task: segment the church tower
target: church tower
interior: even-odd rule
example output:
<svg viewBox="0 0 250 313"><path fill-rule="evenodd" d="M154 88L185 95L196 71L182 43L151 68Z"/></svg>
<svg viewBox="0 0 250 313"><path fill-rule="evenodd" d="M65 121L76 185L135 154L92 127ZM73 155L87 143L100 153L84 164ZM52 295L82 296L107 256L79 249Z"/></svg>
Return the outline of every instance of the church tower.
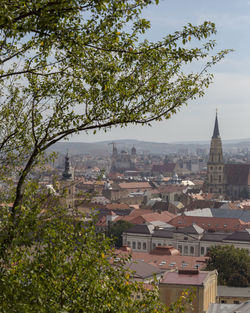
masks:
<svg viewBox="0 0 250 313"><path fill-rule="evenodd" d="M214 128L213 135L211 140L210 149L209 159L207 165L207 175L206 188L205 188L207 192L217 194L223 195L224 193L224 165L222 148L222 144L219 132L219 130L217 112L216 113Z"/></svg>
<svg viewBox="0 0 250 313"><path fill-rule="evenodd" d="M64 171L62 175L63 180L68 180L72 179L72 173L70 171L70 167L69 156L67 152L65 159L65 166Z"/></svg>

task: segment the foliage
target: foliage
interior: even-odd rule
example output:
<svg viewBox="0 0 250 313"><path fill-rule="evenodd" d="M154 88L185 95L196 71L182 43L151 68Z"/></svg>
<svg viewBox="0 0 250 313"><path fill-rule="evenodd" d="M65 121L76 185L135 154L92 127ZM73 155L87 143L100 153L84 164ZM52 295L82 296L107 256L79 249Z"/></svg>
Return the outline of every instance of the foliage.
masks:
<svg viewBox="0 0 250 313"><path fill-rule="evenodd" d="M152 292L146 292L140 284L129 284L129 276L123 265L126 260L112 264L113 253L110 249L110 243L102 234L95 234L95 227L91 223L87 226L81 223L75 224L76 216L68 216L61 213L48 221L48 211L37 223L36 231L32 235L43 239L34 241L32 245L13 245L8 254L8 260L1 264L0 296L1 312L40 312L128 312L141 312L141 306L145 306L144 312L153 312L153 308L158 308L164 311L160 304L156 302L157 298L156 289ZM137 292L143 295L142 300L134 299Z"/></svg>
<svg viewBox="0 0 250 313"><path fill-rule="evenodd" d="M14 209L22 203L24 184L31 169L41 160L43 152L56 142L81 131L87 132L102 129L107 130L113 126L125 126L130 123L135 124L149 124L154 120L167 119L189 100L202 96L210 83L212 76L206 73L209 67L221 60L228 51L222 51L211 57L210 52L215 46L215 41L208 41L206 38L216 33L215 24L206 22L199 26L189 24L179 31L168 35L161 41L154 43L140 39L151 24L140 16L141 10L155 1L149 0L67 0L51 1L3 0L0 9L0 79L1 88L0 113L0 148L3 166L1 173L5 180L15 172L18 182L13 199ZM201 64L201 71L188 73L186 64L193 63ZM11 213L15 215L15 209Z"/></svg>
<svg viewBox="0 0 250 313"><path fill-rule="evenodd" d="M117 260L117 256L110 248L110 240L103 234L97 234L95 230L95 223L87 220L76 211L70 213L62 208L58 210L59 203L53 198L55 208L51 205L39 215L34 214L32 223L28 223L27 219L32 220L24 205L20 217L21 222L16 232L22 231L22 235L16 238L0 263L0 308L3 313L24 313L28 312L49 313L111 312L119 313L132 312L170 312L183 312L186 302L191 302L190 294L186 293L177 303L168 308L160 303L157 286L153 285L153 290L146 290L141 283L130 281L130 274L124 265L130 259L124 257ZM8 209L1 211L1 221L8 221ZM18 240L26 238L22 243ZM137 298L136 294L140 294L140 299ZM26 203L29 209L30 204Z"/></svg>
<svg viewBox="0 0 250 313"><path fill-rule="evenodd" d="M249 285L249 283L247 277L244 276L238 273L234 273L229 279L228 282L228 286L239 287L248 287Z"/></svg>
<svg viewBox="0 0 250 313"><path fill-rule="evenodd" d="M249 278L250 270L250 257L247 249L242 249L236 248L232 245L233 246L214 246L210 248L209 253L209 258L207 262L206 270L212 270L216 269L218 272L218 284L223 285L243 287L248 286L250 282ZM245 279L241 279L242 276Z"/></svg>
<svg viewBox="0 0 250 313"><path fill-rule="evenodd" d="M127 230L133 226L133 224L129 222L122 220L120 220L111 224L108 230L108 235L109 237L114 239L114 241L115 247L120 248L122 245L122 236L123 232Z"/></svg>
<svg viewBox="0 0 250 313"><path fill-rule="evenodd" d="M139 39L151 25L141 17L141 10L156 1L146 0L2 0L0 8L0 159L1 203L13 203L9 206L2 206L1 212L0 256L1 312L142 312L153 312L159 308L148 292L142 301L134 300L132 296L136 291L136 284L128 284L127 275L121 267L111 267L105 255L111 255L109 241L94 234L92 226L88 227L74 222L80 218L76 215L73 222L61 208L40 191L38 184L34 183L31 170L46 163L45 151L56 142L81 131L86 132L102 129L107 130L113 126L125 126L129 124L149 124L154 120L167 119L189 100L202 96L210 83L212 76L207 73L208 68L221 60L228 51L222 51L213 56L209 55L216 43L210 40L206 38L216 33L215 24L206 22L199 26L187 25L181 30L166 36L163 40L155 43ZM186 65L193 62L201 65L201 70L196 73L187 71Z"/></svg>

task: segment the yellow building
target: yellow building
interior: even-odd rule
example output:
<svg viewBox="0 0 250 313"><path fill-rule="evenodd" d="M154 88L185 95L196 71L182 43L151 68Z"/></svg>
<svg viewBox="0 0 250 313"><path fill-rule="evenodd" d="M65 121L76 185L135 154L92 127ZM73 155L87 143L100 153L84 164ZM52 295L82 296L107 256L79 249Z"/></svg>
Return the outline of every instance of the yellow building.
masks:
<svg viewBox="0 0 250 313"><path fill-rule="evenodd" d="M187 313L202 313L207 312L210 304L216 302L217 290L217 271L210 271L188 270L182 270L167 272L164 276L159 285L160 298L161 302L162 302L168 306L172 303L178 300L182 294L184 290L192 290L194 295L192 303L192 307L190 306L187 307Z"/></svg>
<svg viewBox="0 0 250 313"><path fill-rule="evenodd" d="M217 303L226 304L240 304L250 300L250 288L248 287L236 287L222 286L218 286Z"/></svg>

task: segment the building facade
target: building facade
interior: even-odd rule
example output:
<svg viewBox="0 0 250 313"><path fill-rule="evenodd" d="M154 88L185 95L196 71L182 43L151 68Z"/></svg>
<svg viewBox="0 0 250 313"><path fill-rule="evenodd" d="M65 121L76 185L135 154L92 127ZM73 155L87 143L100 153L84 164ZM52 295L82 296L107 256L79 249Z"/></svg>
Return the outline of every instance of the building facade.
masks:
<svg viewBox="0 0 250 313"><path fill-rule="evenodd" d="M213 135L211 140L209 158L207 165L207 176L204 185L204 191L208 193L213 193L219 198L232 200L245 199L249 198L250 192L250 164L225 164L223 158L222 144L219 129L217 113L216 114Z"/></svg>
<svg viewBox="0 0 250 313"><path fill-rule="evenodd" d="M217 112L216 115L213 135L211 141L210 149L209 158L207 165L207 171L206 190L207 192L216 194L220 195L224 195L225 190L224 189L224 165L221 139L219 131Z"/></svg>

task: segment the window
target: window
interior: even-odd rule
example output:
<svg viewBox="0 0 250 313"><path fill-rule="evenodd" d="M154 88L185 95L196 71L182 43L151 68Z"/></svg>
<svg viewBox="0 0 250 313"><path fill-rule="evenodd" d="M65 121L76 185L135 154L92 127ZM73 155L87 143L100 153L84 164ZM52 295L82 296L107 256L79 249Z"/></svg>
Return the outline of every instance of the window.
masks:
<svg viewBox="0 0 250 313"><path fill-rule="evenodd" d="M213 177L214 176L210 175L210 181L213 182Z"/></svg>
<svg viewBox="0 0 250 313"><path fill-rule="evenodd" d="M184 236L184 240L188 240L188 237L186 236Z"/></svg>
<svg viewBox="0 0 250 313"><path fill-rule="evenodd" d="M146 250L146 243L144 241L143 246L143 250Z"/></svg>
<svg viewBox="0 0 250 313"><path fill-rule="evenodd" d="M221 182L221 175L219 175L219 182Z"/></svg>
<svg viewBox="0 0 250 313"><path fill-rule="evenodd" d="M137 249L141 249L141 242L138 242L137 245Z"/></svg>
<svg viewBox="0 0 250 313"><path fill-rule="evenodd" d="M130 247L131 246L131 242L129 241L128 240L127 245Z"/></svg>
<svg viewBox="0 0 250 313"><path fill-rule="evenodd" d="M227 303L227 301L225 300L221 300L221 303Z"/></svg>
<svg viewBox="0 0 250 313"><path fill-rule="evenodd" d="M205 249L204 251L204 247L201 247L201 255L204 255Z"/></svg>
<svg viewBox="0 0 250 313"><path fill-rule="evenodd" d="M180 252L181 254L182 252L182 246L180 245L179 244L178 249Z"/></svg>
<svg viewBox="0 0 250 313"><path fill-rule="evenodd" d="M221 170L221 166L220 165L219 170Z"/></svg>
<svg viewBox="0 0 250 313"><path fill-rule="evenodd" d="M212 167L211 165L210 170L213 170L213 166Z"/></svg>
<svg viewBox="0 0 250 313"><path fill-rule="evenodd" d="M240 301L236 300L235 299L234 304L240 304Z"/></svg>
<svg viewBox="0 0 250 313"><path fill-rule="evenodd" d="M188 246L184 246L184 254L188 254Z"/></svg>
<svg viewBox="0 0 250 313"><path fill-rule="evenodd" d="M194 254L194 247L192 245L190 248L190 254Z"/></svg>
<svg viewBox="0 0 250 313"><path fill-rule="evenodd" d="M153 244L153 249L155 249L156 248L156 244L154 242Z"/></svg>
<svg viewBox="0 0 250 313"><path fill-rule="evenodd" d="M161 246L161 243L158 243L158 246Z"/></svg>
<svg viewBox="0 0 250 313"><path fill-rule="evenodd" d="M136 242L133 241L132 244L132 248L135 249L136 249Z"/></svg>

